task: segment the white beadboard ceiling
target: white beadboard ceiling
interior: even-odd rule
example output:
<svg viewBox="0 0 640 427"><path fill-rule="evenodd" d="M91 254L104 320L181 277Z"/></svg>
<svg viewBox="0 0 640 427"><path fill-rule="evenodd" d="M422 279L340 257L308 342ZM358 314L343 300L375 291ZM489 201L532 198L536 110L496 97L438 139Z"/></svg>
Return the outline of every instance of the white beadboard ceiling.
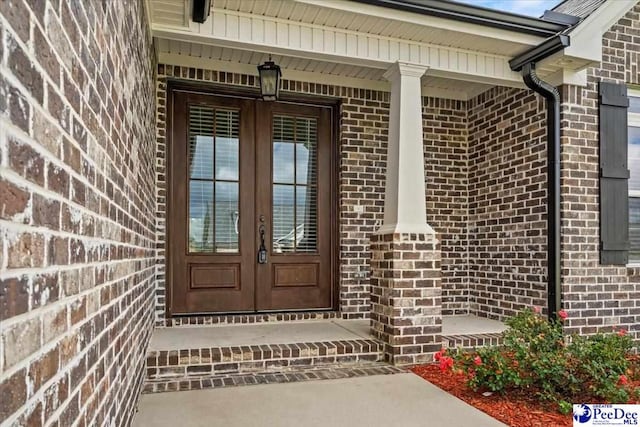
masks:
<svg viewBox="0 0 640 427"><path fill-rule="evenodd" d="M156 39L156 45L160 59L173 65L187 65L192 66L200 61L205 69L210 64L221 70L230 69L236 70L233 65L240 64L248 66L239 70L246 69L249 74L257 75L257 66L269 59L269 55L265 53L165 39ZM312 73L320 75L316 82L321 82L329 76L349 78L353 80L344 83L374 88L386 88L387 83L383 76L385 70L360 66L279 55L272 55L272 60L282 67L284 78L298 79L304 76L294 72ZM422 79L425 95L431 94L440 97L465 100L489 89L492 85L457 80L427 75ZM376 82L371 86L365 85L364 81Z"/></svg>
<svg viewBox="0 0 640 427"><path fill-rule="evenodd" d="M404 39L458 48L467 48L471 45L476 51L504 55L515 55L529 44L541 39L534 36L521 35L519 38L524 41L519 43L503 39L482 38L459 31L454 31L437 27L430 28L422 25L394 19L371 16L289 0L211 0L214 13L216 9L240 12L245 14L285 19L294 22L302 22L387 37L395 37L401 29ZM159 24L189 27L191 0L148 0L150 4L152 21ZM437 22L439 18L434 18L433 23Z"/></svg>
<svg viewBox="0 0 640 427"><path fill-rule="evenodd" d="M157 22L172 26L185 27L189 25L190 17L190 10L191 4L190 0L147 0L152 22Z"/></svg>
<svg viewBox="0 0 640 427"><path fill-rule="evenodd" d="M388 37L395 37L401 29L404 39L414 41L431 43L444 46L463 48L473 45L474 49L482 52L514 55L522 51L523 44L501 40L497 44L495 40L483 39L456 31L452 31L439 28L429 28L425 26L387 18L374 17L346 11L326 8L307 3L293 2L289 0L213 0L214 9L223 9L245 13L285 19L297 22L301 22ZM537 38L526 36L525 40L533 40Z"/></svg>
<svg viewBox="0 0 640 427"><path fill-rule="evenodd" d="M351 4L353 10L342 10L332 6L346 3L341 0L212 0L211 15L205 24L201 25L191 22L191 0L147 0L149 8L159 60L170 64L234 69L238 72L255 72L255 67L269 58L265 46L235 45L224 39L218 45L210 29L217 16L226 16L230 13L240 20L255 17L278 20L285 23L301 23L319 28L334 28L369 37L388 38L392 40L405 40L412 43L427 43L431 46L455 49L469 49L471 45L474 51L489 58L509 58L538 43L540 39L534 36L510 33L503 38L499 30L484 38L473 34L474 29L462 29L463 24L425 16L413 17L394 12L393 18L377 16L372 13L361 13L361 4ZM302 55L281 51L279 55L274 54L273 59L282 67L284 75L294 79L307 79L314 82L323 82L325 78L333 78L332 83L341 83L340 76L349 80L342 84L371 88L384 88L387 84L383 78L384 68L364 63L350 64L343 60L330 58L315 58L310 54ZM468 99L500 83L458 74L435 70L423 78L424 87L432 89L434 96L458 99ZM512 74L508 85L521 85L521 80ZM557 70L541 67L538 71L543 76ZM244 40L244 33L240 33L238 40ZM464 53L459 61L467 60ZM447 51L437 55L449 55ZM504 67L504 59L502 63L495 65Z"/></svg>

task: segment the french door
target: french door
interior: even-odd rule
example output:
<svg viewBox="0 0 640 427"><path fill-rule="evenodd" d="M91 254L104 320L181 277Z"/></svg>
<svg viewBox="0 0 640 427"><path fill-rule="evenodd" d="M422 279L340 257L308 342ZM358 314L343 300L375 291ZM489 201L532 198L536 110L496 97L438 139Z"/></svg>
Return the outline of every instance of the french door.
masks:
<svg viewBox="0 0 640 427"><path fill-rule="evenodd" d="M331 108L175 91L173 97L172 136L170 143L170 165L169 232L170 314L189 314L214 312L328 309L332 304L332 226Z"/></svg>

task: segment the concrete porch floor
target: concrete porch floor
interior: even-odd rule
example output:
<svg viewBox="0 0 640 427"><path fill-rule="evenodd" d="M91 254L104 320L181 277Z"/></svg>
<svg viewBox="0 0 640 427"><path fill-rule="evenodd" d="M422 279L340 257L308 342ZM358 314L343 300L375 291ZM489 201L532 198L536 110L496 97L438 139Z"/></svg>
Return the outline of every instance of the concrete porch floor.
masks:
<svg viewBox="0 0 640 427"><path fill-rule="evenodd" d="M497 427L503 424L411 373L295 383L262 385L142 395L139 404L139 411L134 419L133 427L164 427L175 426L188 427L223 426L238 427L261 426L296 427L302 425L311 427L328 425L358 427L395 426L437 426L460 427L472 426Z"/></svg>
<svg viewBox="0 0 640 427"><path fill-rule="evenodd" d="M154 330L150 344L149 350L156 351L190 348L202 348L247 345L278 344L286 344L308 342L321 342L347 340L370 339L369 320L318 320L316 321L302 321L275 323L247 324L216 326L206 326L159 328ZM494 320L472 316L444 316L442 331L443 335L465 335L495 333L501 332L507 327L500 322Z"/></svg>
<svg viewBox="0 0 640 427"><path fill-rule="evenodd" d="M179 348L202 348L270 344L288 344L310 342L321 342L347 340L369 339L369 320L319 320L317 321L297 321L277 323L245 324L220 326L163 328L154 330L149 347L150 351L172 350Z"/></svg>
<svg viewBox="0 0 640 427"><path fill-rule="evenodd" d="M499 321L470 315L466 315L464 316L444 316L442 324L442 335L468 335L489 334L500 333L507 329L506 325Z"/></svg>

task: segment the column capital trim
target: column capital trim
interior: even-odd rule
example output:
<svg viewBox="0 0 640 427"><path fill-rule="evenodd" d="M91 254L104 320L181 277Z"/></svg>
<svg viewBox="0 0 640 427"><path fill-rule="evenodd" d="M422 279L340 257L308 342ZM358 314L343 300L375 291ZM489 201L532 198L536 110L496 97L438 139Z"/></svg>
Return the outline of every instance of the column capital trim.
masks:
<svg viewBox="0 0 640 427"><path fill-rule="evenodd" d="M395 79L399 76L417 77L419 78L423 76L427 71L430 67L421 65L397 61L390 66L384 74L385 79L391 81Z"/></svg>

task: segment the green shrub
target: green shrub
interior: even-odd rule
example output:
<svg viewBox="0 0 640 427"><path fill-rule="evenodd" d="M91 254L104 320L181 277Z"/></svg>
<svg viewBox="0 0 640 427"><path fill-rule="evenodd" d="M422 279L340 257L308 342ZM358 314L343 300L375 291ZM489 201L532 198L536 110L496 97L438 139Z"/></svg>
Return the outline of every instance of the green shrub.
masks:
<svg viewBox="0 0 640 427"><path fill-rule="evenodd" d="M453 368L467 373L469 387L475 390L504 393L511 392L538 396L538 400L555 403L563 413L571 408L570 402L585 401L606 401L612 403L624 403L630 399L627 375L630 369L629 358L633 343L624 330L605 334L566 337L563 333L562 322L567 314L561 311L559 320L549 321L534 310L526 309L506 322L509 327L503 334L502 346L480 348L472 352L458 351L455 355L441 352L438 359L454 358Z"/></svg>

